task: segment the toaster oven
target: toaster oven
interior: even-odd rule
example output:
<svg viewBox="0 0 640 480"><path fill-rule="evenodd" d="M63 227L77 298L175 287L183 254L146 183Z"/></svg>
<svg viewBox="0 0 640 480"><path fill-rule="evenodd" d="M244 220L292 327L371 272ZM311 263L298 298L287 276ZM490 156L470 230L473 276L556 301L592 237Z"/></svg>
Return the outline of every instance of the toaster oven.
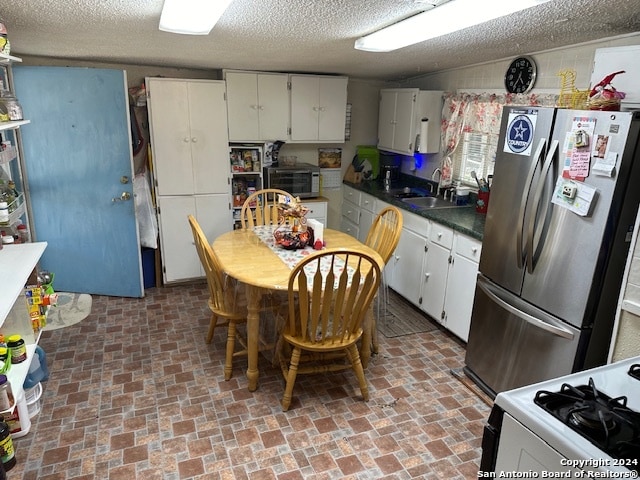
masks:
<svg viewBox="0 0 640 480"><path fill-rule="evenodd" d="M295 196L302 198L312 198L320 196L320 168L314 165L301 163L291 166L276 166L264 167L264 182L267 188L274 188L283 190L288 192Z"/></svg>

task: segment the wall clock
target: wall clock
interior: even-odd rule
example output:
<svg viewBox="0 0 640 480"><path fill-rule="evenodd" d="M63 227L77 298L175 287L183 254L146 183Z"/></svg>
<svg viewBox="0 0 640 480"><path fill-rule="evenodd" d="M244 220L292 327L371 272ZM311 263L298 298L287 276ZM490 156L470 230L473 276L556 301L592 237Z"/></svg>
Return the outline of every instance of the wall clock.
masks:
<svg viewBox="0 0 640 480"><path fill-rule="evenodd" d="M512 93L528 93L533 87L536 79L537 69L534 59L528 56L521 56L514 59L510 64L505 74L504 81L507 92Z"/></svg>

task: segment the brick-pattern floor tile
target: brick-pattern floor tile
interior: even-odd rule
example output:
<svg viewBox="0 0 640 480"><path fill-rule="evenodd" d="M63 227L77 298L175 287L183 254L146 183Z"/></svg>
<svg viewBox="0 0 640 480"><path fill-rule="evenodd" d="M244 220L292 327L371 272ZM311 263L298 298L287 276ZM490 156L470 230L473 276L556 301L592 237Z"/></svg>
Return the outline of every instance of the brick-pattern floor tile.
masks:
<svg viewBox="0 0 640 480"><path fill-rule="evenodd" d="M51 376L44 386L41 412L33 418L30 434L14 440L17 463L8 476L28 480L136 479L140 480L225 479L274 479L278 480L411 478L464 480L476 478L480 454L480 442L489 407L451 374L450 369L463 367L464 346L443 329L388 339L379 334L380 352L372 358L366 372L370 393L370 402L363 402L353 372L298 376L290 410L282 413L280 403L285 385L279 368L261 356L259 389L249 393L245 376L246 358L235 358L232 380L224 381L225 329L217 329L211 345L204 342L210 316L206 303L209 294L204 283L149 289L141 299L93 296L92 314L76 325L43 333L40 343L46 352ZM430 321L416 311L419 321Z"/></svg>

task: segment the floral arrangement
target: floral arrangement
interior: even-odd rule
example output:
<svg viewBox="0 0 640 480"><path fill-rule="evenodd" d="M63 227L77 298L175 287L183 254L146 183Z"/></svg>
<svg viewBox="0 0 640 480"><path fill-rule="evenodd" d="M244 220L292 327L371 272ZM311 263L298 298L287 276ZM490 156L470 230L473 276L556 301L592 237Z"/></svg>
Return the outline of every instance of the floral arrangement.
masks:
<svg viewBox="0 0 640 480"><path fill-rule="evenodd" d="M309 210L306 206L302 205L299 198L293 198L279 194L278 199L278 227L274 233L274 237L277 244L286 249L301 249L313 243L313 233L311 229L307 229L305 217Z"/></svg>
<svg viewBox="0 0 640 480"><path fill-rule="evenodd" d="M626 94L623 92L617 90L612 86L611 82L616 75L626 72L624 71L618 71L607 76L590 90L588 104L590 110L601 110L616 111L620 109L621 100L625 98Z"/></svg>

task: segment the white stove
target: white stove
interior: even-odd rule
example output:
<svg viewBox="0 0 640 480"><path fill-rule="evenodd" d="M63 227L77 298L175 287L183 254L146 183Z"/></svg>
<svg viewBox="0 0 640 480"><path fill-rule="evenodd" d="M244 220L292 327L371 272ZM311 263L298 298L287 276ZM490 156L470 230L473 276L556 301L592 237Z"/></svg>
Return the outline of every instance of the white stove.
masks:
<svg viewBox="0 0 640 480"><path fill-rule="evenodd" d="M532 478L637 478L640 470L640 356L615 363L504 392L498 394L484 435L480 477L483 472L492 473L499 479L499 472L525 472ZM609 472L606 477L600 477L592 472Z"/></svg>

